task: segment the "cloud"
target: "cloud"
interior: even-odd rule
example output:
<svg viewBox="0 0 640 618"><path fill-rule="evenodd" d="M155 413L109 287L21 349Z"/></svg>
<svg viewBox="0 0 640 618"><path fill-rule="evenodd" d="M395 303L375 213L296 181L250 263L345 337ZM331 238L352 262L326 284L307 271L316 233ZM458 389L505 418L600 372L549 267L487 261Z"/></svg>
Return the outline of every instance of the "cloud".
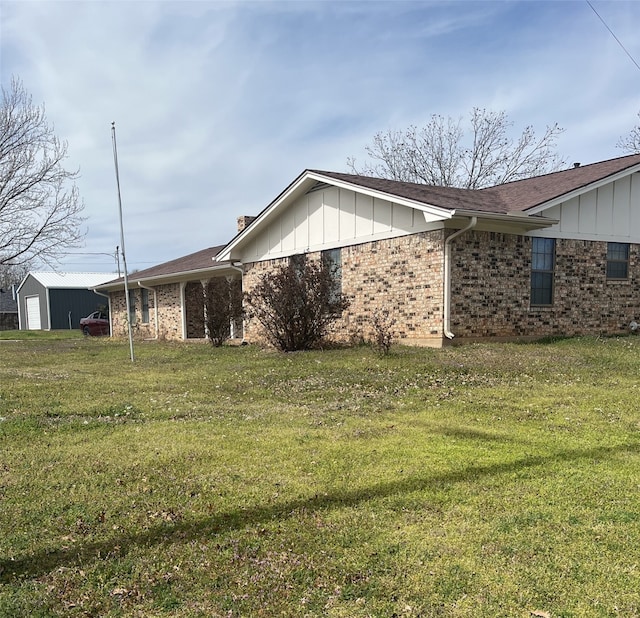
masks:
<svg viewBox="0 0 640 618"><path fill-rule="evenodd" d="M120 242L110 122L116 123L128 262L133 269L144 267L227 241L235 234L235 217L259 212L306 167L345 171L348 156L364 157L364 148L375 132L427 122L433 113L466 117L473 106L507 111L516 133L532 123L538 132L556 121L567 130L559 142L561 152L584 163L620 155L614 143L635 124L640 103L637 94L639 72L585 2L550 2L281 2L153 1L141 2L76 1L20 2L2 0L0 7L0 76L4 85L17 74L37 102L45 102L48 118L69 145L69 167L81 167L80 187L88 218L87 253L111 253ZM640 43L634 29L640 18L638 2L593 3L635 58L640 57ZM113 268L111 259L86 256L88 270L100 259L106 270ZM68 262L81 267L82 256L71 256Z"/></svg>

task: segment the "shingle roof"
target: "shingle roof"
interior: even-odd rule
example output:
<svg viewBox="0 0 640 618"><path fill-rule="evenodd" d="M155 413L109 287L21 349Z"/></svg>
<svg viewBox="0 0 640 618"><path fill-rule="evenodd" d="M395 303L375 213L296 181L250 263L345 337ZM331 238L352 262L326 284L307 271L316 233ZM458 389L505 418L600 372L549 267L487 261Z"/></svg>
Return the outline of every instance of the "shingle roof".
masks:
<svg viewBox="0 0 640 618"><path fill-rule="evenodd" d="M11 288L3 288L0 292L0 313L18 313L18 308L17 301L13 297L12 293Z"/></svg>
<svg viewBox="0 0 640 618"><path fill-rule="evenodd" d="M503 214L511 212L522 212L534 207L640 164L640 154L636 154L587 165L478 190L447 187L440 187L355 175L315 170L308 170L313 173L403 198L449 210L464 210Z"/></svg>
<svg viewBox="0 0 640 618"><path fill-rule="evenodd" d="M640 164L640 154L636 154L586 165L527 179L517 181L479 190L479 193L486 193L494 196L508 206L509 211L525 211L566 194L602 180Z"/></svg>
<svg viewBox="0 0 640 618"><path fill-rule="evenodd" d="M215 262L213 258L217 255L224 246L224 245L207 248L196 252L146 269L129 274L129 277L136 280L143 280L150 279L182 273L210 269L221 266L225 262ZM123 277L113 280L109 280L108 283L114 283L117 281L123 281Z"/></svg>
<svg viewBox="0 0 640 618"><path fill-rule="evenodd" d="M372 177L317 170L308 170L311 172L359 186L428 205L449 209L481 209L491 212L504 212L497 209L494 196L479 196L477 191L452 187L442 187L384 179Z"/></svg>

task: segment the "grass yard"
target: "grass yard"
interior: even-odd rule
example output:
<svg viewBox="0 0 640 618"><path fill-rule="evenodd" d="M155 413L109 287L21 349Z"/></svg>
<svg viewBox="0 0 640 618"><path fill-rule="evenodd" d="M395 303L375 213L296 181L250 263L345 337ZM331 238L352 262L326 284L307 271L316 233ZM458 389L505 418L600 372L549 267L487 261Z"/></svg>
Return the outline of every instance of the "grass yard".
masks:
<svg viewBox="0 0 640 618"><path fill-rule="evenodd" d="M535 344L471 345L441 350L398 348L384 358L366 347L284 355L251 347L213 349L201 344L138 343L136 364L129 362L128 343L82 337L77 333L41 333L37 336L0 332L0 616L215 617L559 617L640 616L640 338L566 340Z"/></svg>

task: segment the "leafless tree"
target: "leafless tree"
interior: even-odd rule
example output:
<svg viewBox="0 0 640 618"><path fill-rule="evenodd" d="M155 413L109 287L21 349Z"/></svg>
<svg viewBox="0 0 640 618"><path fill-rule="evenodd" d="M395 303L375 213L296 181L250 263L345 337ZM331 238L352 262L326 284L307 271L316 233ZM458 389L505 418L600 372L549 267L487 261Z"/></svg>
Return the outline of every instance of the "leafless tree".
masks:
<svg viewBox="0 0 640 618"><path fill-rule="evenodd" d="M29 271L29 264L24 264L16 266L12 266L7 264L0 264L0 289L6 290L12 287L12 285L21 283L28 273Z"/></svg>
<svg viewBox="0 0 640 618"><path fill-rule="evenodd" d="M474 189L500 184L561 169L567 163L556 154L556 139L564 131L556 124L548 126L541 137L536 136L533 127L527 126L516 141L509 136L512 125L505 112L495 112L475 107L470 114L470 127L468 131L463 130L462 119L433 115L428 123L422 127L411 126L404 130L390 130L375 134L371 145L366 146L365 150L371 161L358 168L354 158L349 158L346 163L353 173L409 182Z"/></svg>
<svg viewBox="0 0 640 618"><path fill-rule="evenodd" d="M620 138L616 145L618 147L622 149L629 154L640 154L640 123L630 131L629 135ZM640 120L640 111L638 114Z"/></svg>
<svg viewBox="0 0 640 618"><path fill-rule="evenodd" d="M231 322L240 320L243 314L242 303L243 294L241 280L237 278L215 277L209 281L204 290L204 298L207 311L207 328L210 341L214 347L220 347L231 337Z"/></svg>
<svg viewBox="0 0 640 618"><path fill-rule="evenodd" d="M47 122L44 107L35 105L19 79L13 78L9 89L2 88L2 99L0 109L0 264L20 265L36 259L49 263L55 262L66 249L79 246L84 236L82 212L83 206L75 182L79 173L66 170L63 165L67 155L67 144L57 138L51 125Z"/></svg>

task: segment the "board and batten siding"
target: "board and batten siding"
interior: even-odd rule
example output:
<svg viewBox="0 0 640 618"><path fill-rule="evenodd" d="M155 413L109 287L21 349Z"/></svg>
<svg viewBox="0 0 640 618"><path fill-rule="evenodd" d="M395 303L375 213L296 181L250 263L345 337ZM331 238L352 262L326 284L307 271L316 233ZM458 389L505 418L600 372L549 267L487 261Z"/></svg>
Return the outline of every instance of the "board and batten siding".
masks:
<svg viewBox="0 0 640 618"><path fill-rule="evenodd" d="M544 230L530 233L535 236L616 242L640 242L640 174L636 173L572 198L542 212L545 217L559 219L558 223Z"/></svg>
<svg viewBox="0 0 640 618"><path fill-rule="evenodd" d="M246 263L272 259L289 255L401 236L434 229L422 212L409 207L341 188L330 186L310 191L296 201L280 215L244 249L241 260Z"/></svg>

